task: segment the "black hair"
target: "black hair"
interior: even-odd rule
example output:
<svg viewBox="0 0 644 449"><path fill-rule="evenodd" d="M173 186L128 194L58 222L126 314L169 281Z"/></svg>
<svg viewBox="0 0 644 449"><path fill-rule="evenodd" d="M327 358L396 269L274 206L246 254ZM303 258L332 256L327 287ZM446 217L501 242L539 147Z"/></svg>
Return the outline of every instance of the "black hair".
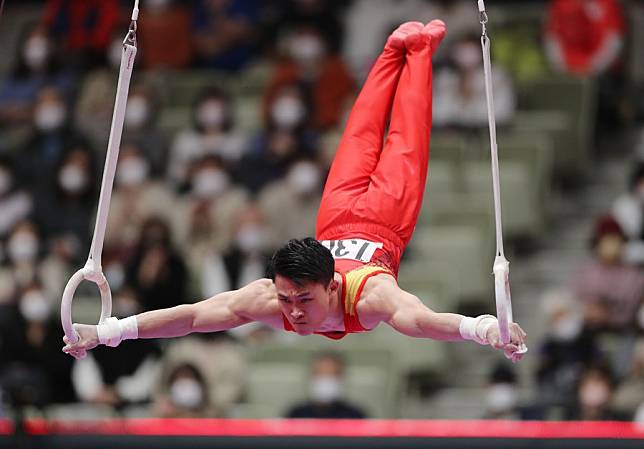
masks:
<svg viewBox="0 0 644 449"><path fill-rule="evenodd" d="M308 237L303 239L291 239L274 253L269 263L268 274L271 279L275 280L276 275L282 276L292 281L296 284L300 286L310 282L317 283L327 286L333 278L334 274L334 260L329 250L313 238Z"/></svg>

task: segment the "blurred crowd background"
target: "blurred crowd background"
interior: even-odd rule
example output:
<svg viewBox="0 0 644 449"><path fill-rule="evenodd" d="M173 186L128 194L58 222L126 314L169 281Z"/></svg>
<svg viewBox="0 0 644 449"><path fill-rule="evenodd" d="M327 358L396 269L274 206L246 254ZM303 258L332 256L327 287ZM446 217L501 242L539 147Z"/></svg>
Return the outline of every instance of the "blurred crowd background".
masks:
<svg viewBox="0 0 644 449"><path fill-rule="evenodd" d="M383 327L333 343L321 337L298 337L253 324L227 332L163 341L129 340L116 349L100 347L78 362L63 353L58 312L62 290L69 276L84 264L89 247L110 126L121 51L133 2L112 0L6 0L0 26L0 417L100 418L109 416L216 417L270 417L592 419L644 420L644 57L644 3L633 0L488 1L506 244L511 266L515 318L528 331L530 351L523 362L512 366L492 350L470 343L454 344L404 338ZM390 32L403 21L442 18L449 33L434 59L434 116L428 186L417 229L401 267L400 283L436 310L469 314L494 313L493 276L494 234L488 135L478 13L475 0L282 0L142 0L138 32L138 52L131 86L103 256L103 268L113 291L115 317L203 299L264 276L268 254L290 238L312 236L324 181L353 100ZM100 309L97 288L87 282L75 295L74 321L96 323Z"/></svg>

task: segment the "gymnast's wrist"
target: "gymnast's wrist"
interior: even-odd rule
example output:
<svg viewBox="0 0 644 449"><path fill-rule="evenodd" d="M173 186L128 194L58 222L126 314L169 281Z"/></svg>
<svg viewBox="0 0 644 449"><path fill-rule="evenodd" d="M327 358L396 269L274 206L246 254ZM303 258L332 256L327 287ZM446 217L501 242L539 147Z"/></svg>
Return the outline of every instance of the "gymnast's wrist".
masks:
<svg viewBox="0 0 644 449"><path fill-rule="evenodd" d="M461 337L465 340L471 340L483 345L488 345L487 334L491 327L497 324L497 319L491 315L481 315L477 317L463 317L459 325L459 330Z"/></svg>
<svg viewBox="0 0 644 449"><path fill-rule="evenodd" d="M99 343L109 346L114 347L118 346L121 341L131 339L138 339L138 326L136 316L131 316L123 319L118 319L115 317L110 317L105 320L96 327Z"/></svg>

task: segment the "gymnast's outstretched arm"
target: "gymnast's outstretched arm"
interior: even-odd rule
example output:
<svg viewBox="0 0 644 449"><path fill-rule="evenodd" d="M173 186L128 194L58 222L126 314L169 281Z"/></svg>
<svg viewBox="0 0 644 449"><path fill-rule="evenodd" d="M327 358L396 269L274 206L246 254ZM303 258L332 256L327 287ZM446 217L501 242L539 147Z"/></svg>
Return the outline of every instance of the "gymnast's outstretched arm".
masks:
<svg viewBox="0 0 644 449"><path fill-rule="evenodd" d="M251 283L240 289L221 293L210 298L193 304L185 304L170 308L150 311L120 320L109 318L104 324L96 325L74 324L74 328L80 337L77 343L70 344L65 336L63 340L66 344L62 351L80 359L86 351L92 349L99 344L115 346L125 339L142 338L165 338L178 337L197 332L215 332L229 329L255 321L259 321L280 328L283 324L274 285L270 279L261 279Z"/></svg>
<svg viewBox="0 0 644 449"><path fill-rule="evenodd" d="M387 276L377 280L376 284L364 298L358 304L358 310L361 317L371 317L376 321L385 322L397 331L405 335L413 337L452 341L473 340L481 344L488 344L494 348L503 350L506 356L515 361L519 360L523 354L516 353L525 342L526 334L515 322L511 324L511 342L504 345L501 341L496 318L490 315L484 315L474 318L452 313L439 313L432 310L422 303L418 297L400 288L391 277Z"/></svg>

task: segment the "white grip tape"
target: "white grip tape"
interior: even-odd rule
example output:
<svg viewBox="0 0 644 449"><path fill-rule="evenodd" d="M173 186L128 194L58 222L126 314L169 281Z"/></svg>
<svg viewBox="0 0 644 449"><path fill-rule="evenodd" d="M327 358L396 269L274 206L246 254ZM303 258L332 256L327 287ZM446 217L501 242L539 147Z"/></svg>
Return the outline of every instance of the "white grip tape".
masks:
<svg viewBox="0 0 644 449"><path fill-rule="evenodd" d="M472 340L482 345L486 345L489 344L486 337L490 327L497 324L497 319L491 315L481 315L475 318L471 317L465 317L460 321L459 330L461 337L465 340Z"/></svg>
<svg viewBox="0 0 644 449"><path fill-rule="evenodd" d="M478 0L478 4L479 12L484 12L485 10L484 0Z"/></svg>
<svg viewBox="0 0 644 449"><path fill-rule="evenodd" d="M138 327L135 315L120 320L114 317L109 317L102 323L97 326L97 332L99 343L109 346L114 347L118 346L121 341L131 339L138 339Z"/></svg>

